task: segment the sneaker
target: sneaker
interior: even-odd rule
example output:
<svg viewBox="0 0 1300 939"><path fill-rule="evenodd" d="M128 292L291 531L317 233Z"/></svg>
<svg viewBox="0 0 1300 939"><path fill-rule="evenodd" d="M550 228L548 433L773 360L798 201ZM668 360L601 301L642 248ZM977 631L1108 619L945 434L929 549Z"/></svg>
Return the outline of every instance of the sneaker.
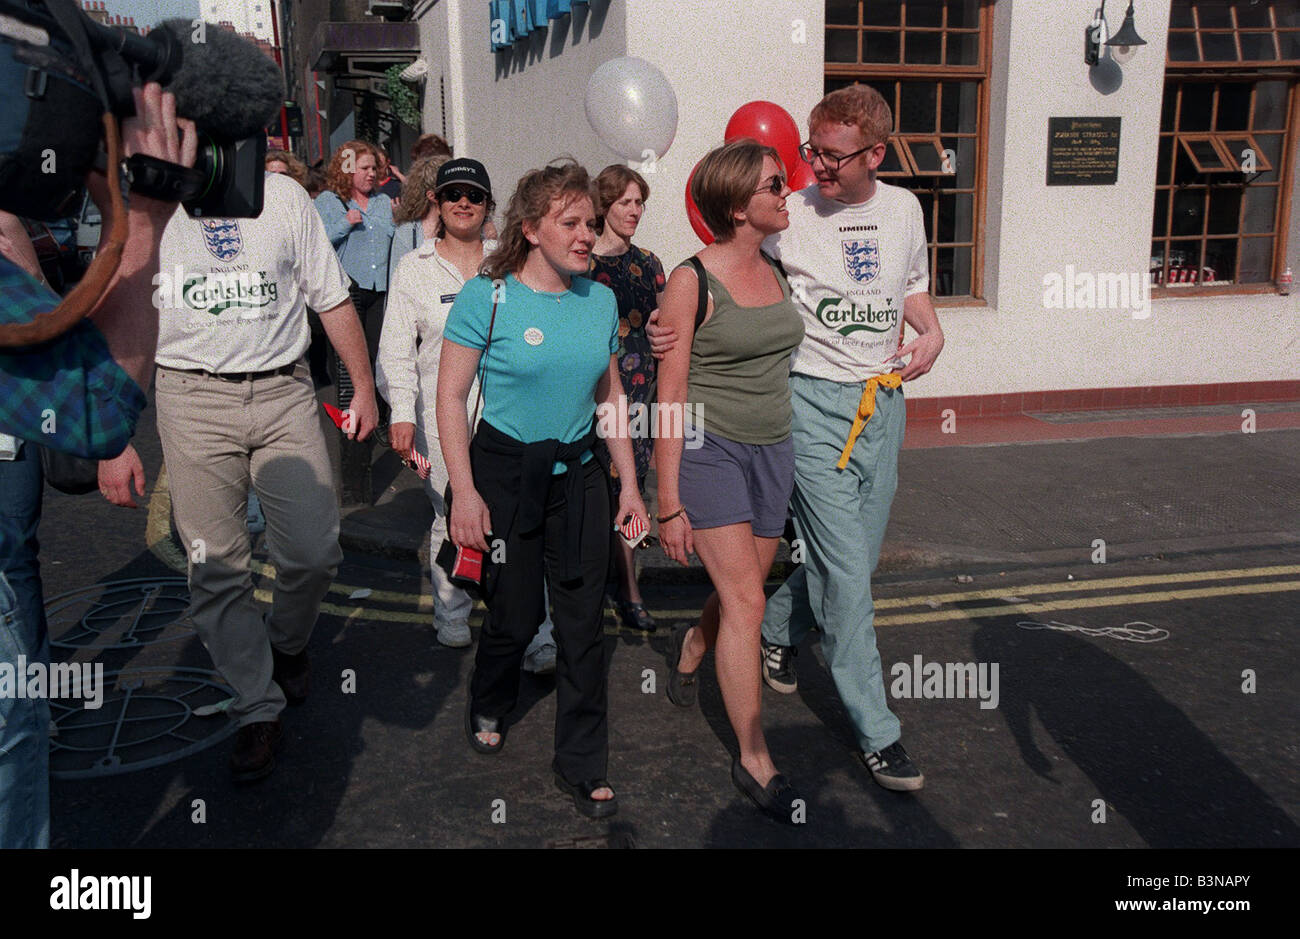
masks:
<svg viewBox="0 0 1300 939"><path fill-rule="evenodd" d="M871 753L862 753L861 758L878 784L887 789L895 791L918 791L924 786L924 777L912 761L900 742L896 742L881 750Z"/></svg>
<svg viewBox="0 0 1300 939"><path fill-rule="evenodd" d="M472 636L467 622L458 622L456 623L435 623L436 631L436 637L439 643L450 648L462 648L469 647L472 643Z"/></svg>
<svg viewBox="0 0 1300 939"><path fill-rule="evenodd" d="M552 642L547 642L525 656L522 666L523 670L538 675L553 674L556 669L557 646Z"/></svg>
<svg viewBox="0 0 1300 939"><path fill-rule="evenodd" d="M765 639L761 639L762 663L762 672L765 683L774 690L783 694L791 694L797 690L797 678L793 665L793 657L798 653L794 646L782 646L768 643Z"/></svg>

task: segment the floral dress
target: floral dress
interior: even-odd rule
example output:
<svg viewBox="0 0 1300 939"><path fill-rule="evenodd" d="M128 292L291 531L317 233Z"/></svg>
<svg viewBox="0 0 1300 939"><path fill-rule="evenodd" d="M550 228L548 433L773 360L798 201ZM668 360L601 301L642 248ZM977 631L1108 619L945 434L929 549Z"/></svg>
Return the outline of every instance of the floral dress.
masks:
<svg viewBox="0 0 1300 939"><path fill-rule="evenodd" d="M656 364L645 328L649 316L658 306L658 295L664 291L666 281L663 266L654 254L633 245L624 254L610 257L591 254L588 277L612 289L616 297L619 316L619 370L630 409L638 404L651 405L655 389ZM653 438L648 434L634 436L632 442L638 479L642 484L651 465ZM649 428L649 414L644 418Z"/></svg>

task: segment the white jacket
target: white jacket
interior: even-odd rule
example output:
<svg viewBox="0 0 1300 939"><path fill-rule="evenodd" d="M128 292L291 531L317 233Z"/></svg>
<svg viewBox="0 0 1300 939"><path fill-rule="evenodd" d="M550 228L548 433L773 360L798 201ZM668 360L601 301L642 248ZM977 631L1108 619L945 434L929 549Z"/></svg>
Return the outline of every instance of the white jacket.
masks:
<svg viewBox="0 0 1300 939"><path fill-rule="evenodd" d="M416 424L418 436L436 439L436 397L437 375L444 329L451 306L465 281L455 265L441 256L435 248L442 240L433 238L400 259L389 287L375 374L377 388L391 406L390 423L410 422ZM472 409L478 390L477 380L471 389L467 409ZM484 256L496 248L496 242L484 242Z"/></svg>

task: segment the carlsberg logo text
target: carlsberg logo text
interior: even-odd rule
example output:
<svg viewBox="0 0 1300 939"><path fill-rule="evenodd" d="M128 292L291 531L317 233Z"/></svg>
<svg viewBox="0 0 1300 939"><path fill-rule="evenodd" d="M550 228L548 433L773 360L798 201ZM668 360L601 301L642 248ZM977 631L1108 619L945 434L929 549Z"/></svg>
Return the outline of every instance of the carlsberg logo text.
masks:
<svg viewBox="0 0 1300 939"><path fill-rule="evenodd" d="M876 308L869 302L862 307L839 298L827 298L819 303L815 313L819 321L829 328L845 336L861 330L881 333L890 331L898 324L899 311L891 306Z"/></svg>
<svg viewBox="0 0 1300 939"><path fill-rule="evenodd" d="M153 285L157 288L152 299L156 309L190 309L217 315L230 308L259 308L274 303L279 295L277 282L268 279L267 272L187 273L178 264L171 273L163 271L153 276Z"/></svg>

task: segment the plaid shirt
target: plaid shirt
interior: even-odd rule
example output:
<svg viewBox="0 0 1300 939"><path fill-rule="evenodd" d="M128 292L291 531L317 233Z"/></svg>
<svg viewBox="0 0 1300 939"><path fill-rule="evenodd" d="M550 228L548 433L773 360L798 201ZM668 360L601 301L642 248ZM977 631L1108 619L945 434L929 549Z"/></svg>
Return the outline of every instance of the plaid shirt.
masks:
<svg viewBox="0 0 1300 939"><path fill-rule="evenodd" d="M38 346L0 350L0 431L65 452L93 459L110 458L120 454L132 437L139 414L147 402L145 394L114 360L103 335L87 318L60 337ZM8 260L0 256L0 323L26 322L59 304L59 297Z"/></svg>

